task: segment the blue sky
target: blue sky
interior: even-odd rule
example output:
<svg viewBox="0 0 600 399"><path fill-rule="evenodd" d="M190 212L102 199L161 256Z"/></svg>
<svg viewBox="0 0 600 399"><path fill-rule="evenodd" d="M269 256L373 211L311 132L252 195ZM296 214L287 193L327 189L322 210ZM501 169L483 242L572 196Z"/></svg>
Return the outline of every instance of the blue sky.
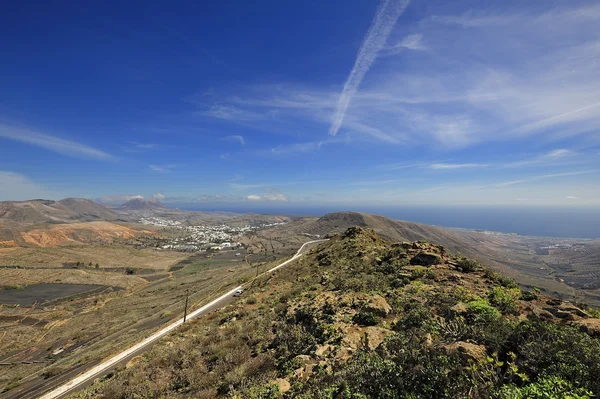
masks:
<svg viewBox="0 0 600 399"><path fill-rule="evenodd" d="M36 198L88 197L115 204L137 195L175 204L260 206L337 205L526 205L599 206L600 200L600 5L595 1L404 1L400 0L161 2L43 2L27 0L3 4L0 23L0 201Z"/></svg>

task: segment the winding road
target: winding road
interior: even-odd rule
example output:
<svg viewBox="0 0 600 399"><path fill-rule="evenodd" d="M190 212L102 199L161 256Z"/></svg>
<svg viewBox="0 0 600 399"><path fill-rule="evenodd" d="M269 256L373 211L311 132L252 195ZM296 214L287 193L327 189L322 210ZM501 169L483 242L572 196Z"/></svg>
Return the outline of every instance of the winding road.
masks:
<svg viewBox="0 0 600 399"><path fill-rule="evenodd" d="M137 355L149 349L149 347L161 338L183 324L184 320L181 318L161 329L139 343L108 359L93 367L62 385L59 386L41 396L40 399L59 399L88 386L97 378L108 373L118 365L128 361ZM188 314L187 319L197 318L219 309L231 303L236 299L233 295L236 290L243 288L243 286L238 286L196 310ZM304 251L309 245L326 241L326 239L309 241L303 244L293 257L261 274L262 275L271 273L287 265L302 256Z"/></svg>

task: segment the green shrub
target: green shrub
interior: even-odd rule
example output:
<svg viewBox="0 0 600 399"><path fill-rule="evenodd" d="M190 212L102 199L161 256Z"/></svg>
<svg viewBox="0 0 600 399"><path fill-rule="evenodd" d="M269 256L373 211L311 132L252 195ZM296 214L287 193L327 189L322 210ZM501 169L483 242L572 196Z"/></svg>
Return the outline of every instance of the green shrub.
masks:
<svg viewBox="0 0 600 399"><path fill-rule="evenodd" d="M256 304L257 302L257 300L255 296L250 296L246 299L246 303L249 304Z"/></svg>
<svg viewBox="0 0 600 399"><path fill-rule="evenodd" d="M537 292L533 291L526 291L524 292L523 292L520 299L527 301L530 301L539 299L539 296Z"/></svg>
<svg viewBox="0 0 600 399"><path fill-rule="evenodd" d="M494 287L488 294L488 298L490 303L498 308L502 312L506 314L515 314L518 310L518 302L517 302L521 295L521 291L517 288Z"/></svg>
<svg viewBox="0 0 600 399"><path fill-rule="evenodd" d="M406 315L397 323L396 327L397 331L402 329L406 330L414 328L421 328L425 329L429 331L436 325L433 318L433 314L431 310L426 307L419 304L414 307L410 308Z"/></svg>
<svg viewBox="0 0 600 399"><path fill-rule="evenodd" d="M525 386L521 388L514 385L507 385L502 387L498 395L499 399L585 399L593 397L592 392L580 387L574 387L572 383L556 376L552 376L542 378L534 383Z"/></svg>
<svg viewBox="0 0 600 399"><path fill-rule="evenodd" d="M594 338L574 327L555 323L528 320L520 324L506 341L504 352L515 352L519 369L531 376L557 376L567 381L573 382L594 392L600 392L600 382L598 378L600 374L600 340Z"/></svg>
<svg viewBox="0 0 600 399"><path fill-rule="evenodd" d="M353 322L360 325L365 326L372 326L377 325L378 321L378 319L373 313L364 311L360 311L353 316Z"/></svg>
<svg viewBox="0 0 600 399"><path fill-rule="evenodd" d="M475 260L464 258L458 261L458 266L461 270L462 272L469 273L474 272L481 269L480 263Z"/></svg>
<svg viewBox="0 0 600 399"><path fill-rule="evenodd" d="M507 288L518 288L518 286L514 280L508 277L506 277L496 272L491 271L486 269L484 275L490 282L499 284Z"/></svg>
<svg viewBox="0 0 600 399"><path fill-rule="evenodd" d="M497 320L502 317L501 313L495 307L491 306L487 300L483 299L479 299L468 302L468 310L470 315L477 321L481 321L487 323Z"/></svg>

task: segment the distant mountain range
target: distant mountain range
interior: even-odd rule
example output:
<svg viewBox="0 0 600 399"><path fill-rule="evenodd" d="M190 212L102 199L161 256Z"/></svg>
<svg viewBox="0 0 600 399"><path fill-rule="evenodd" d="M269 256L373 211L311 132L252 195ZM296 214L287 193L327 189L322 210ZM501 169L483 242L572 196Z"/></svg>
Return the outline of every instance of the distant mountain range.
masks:
<svg viewBox="0 0 600 399"><path fill-rule="evenodd" d="M170 208L166 205L156 200L151 200L140 198L136 198L128 201L122 205L118 207L119 210L130 211L145 211L162 210L166 210Z"/></svg>
<svg viewBox="0 0 600 399"><path fill-rule="evenodd" d="M115 211L105 206L91 200L80 198L67 198L62 200L57 201L38 199L26 201L10 201L0 202L0 221L34 224L39 223L66 223L76 221L116 220L120 217Z"/></svg>

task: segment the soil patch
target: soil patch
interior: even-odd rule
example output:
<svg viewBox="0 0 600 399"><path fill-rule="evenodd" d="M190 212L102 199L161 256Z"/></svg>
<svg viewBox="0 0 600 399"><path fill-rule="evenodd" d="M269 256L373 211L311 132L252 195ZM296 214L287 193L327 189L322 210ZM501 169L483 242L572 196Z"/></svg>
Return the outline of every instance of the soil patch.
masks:
<svg viewBox="0 0 600 399"><path fill-rule="evenodd" d="M81 284L33 284L20 288L16 289L9 287L4 287L0 288L0 303L4 304L24 306L31 306L36 303L42 304L51 301L71 296L99 292L111 287L101 285Z"/></svg>

